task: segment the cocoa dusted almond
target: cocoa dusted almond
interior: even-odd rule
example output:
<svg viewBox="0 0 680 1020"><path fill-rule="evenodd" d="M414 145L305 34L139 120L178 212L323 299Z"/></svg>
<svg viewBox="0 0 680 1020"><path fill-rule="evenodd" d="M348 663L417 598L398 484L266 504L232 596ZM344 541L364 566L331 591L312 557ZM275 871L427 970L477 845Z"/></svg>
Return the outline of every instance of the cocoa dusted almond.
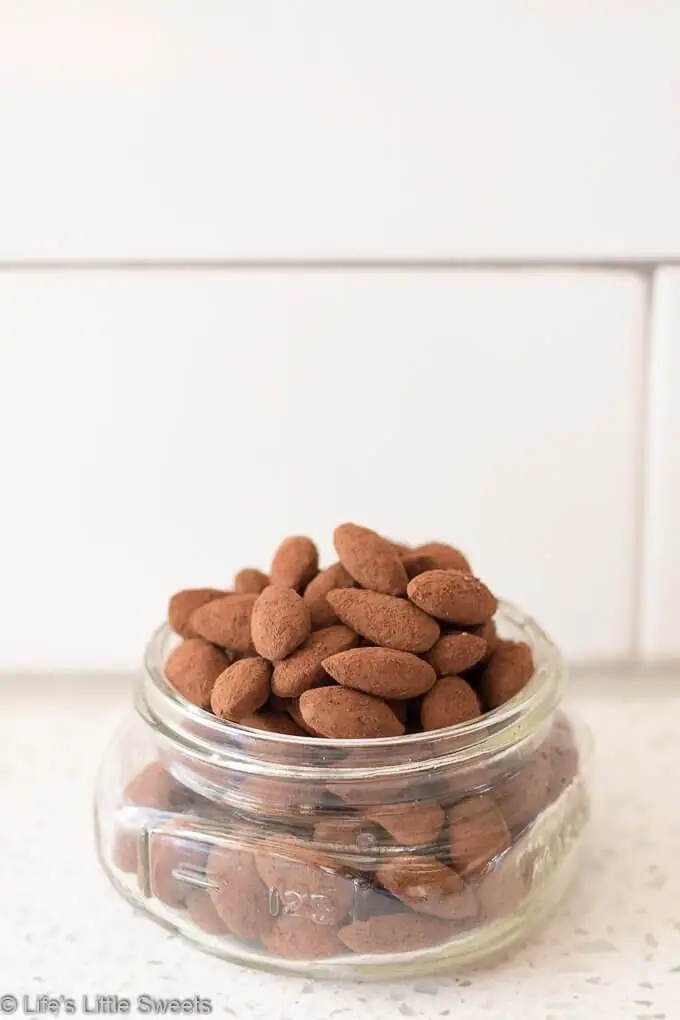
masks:
<svg viewBox="0 0 680 1020"><path fill-rule="evenodd" d="M495 709L514 697L522 690L533 674L534 668L532 653L530 647L524 642L504 641L499 642L487 664L479 684L480 695L487 709Z"/></svg>
<svg viewBox="0 0 680 1020"><path fill-rule="evenodd" d="M260 877L269 890L276 890L284 903L290 890L305 890L305 895L300 903L296 914L298 918L326 925L339 925L344 921L352 905L354 891L353 880L334 859L301 842L290 836L275 836L265 849L255 854L255 864Z"/></svg>
<svg viewBox="0 0 680 1020"><path fill-rule="evenodd" d="M484 639L487 645L486 657L488 658L497 646L500 640L497 630L495 622L492 617L483 624L468 628L468 631Z"/></svg>
<svg viewBox="0 0 680 1020"><path fill-rule="evenodd" d="M270 584L294 589L299 592L305 588L316 574L318 569L318 551L312 540L304 536L293 536L284 540L278 548L272 562L270 572Z"/></svg>
<svg viewBox="0 0 680 1020"><path fill-rule="evenodd" d="M313 688L300 696L299 707L302 718L312 731L334 739L393 737L403 735L405 728L385 702L364 693L339 686Z"/></svg>
<svg viewBox="0 0 680 1020"><path fill-rule="evenodd" d="M234 592L241 594L258 594L268 586L270 582L268 576L258 569L252 568L244 568L237 572L234 579Z"/></svg>
<svg viewBox="0 0 680 1020"><path fill-rule="evenodd" d="M252 647L251 634L251 618L254 605L257 598L256 594L232 594L211 601L200 607L191 614L190 623L198 635L214 644L241 652L247 651Z"/></svg>
<svg viewBox="0 0 680 1020"><path fill-rule="evenodd" d="M329 591L327 600L344 624L375 644L399 650L417 653L429 650L439 638L440 630L438 622L407 600L371 591L352 589Z"/></svg>
<svg viewBox="0 0 680 1020"><path fill-rule="evenodd" d="M466 630L443 635L426 655L427 662L433 667L440 676L455 675L470 669L485 658L487 653L487 644L484 638Z"/></svg>
<svg viewBox="0 0 680 1020"><path fill-rule="evenodd" d="M444 543L432 542L424 544L406 552L402 557L402 562L410 579L423 572L435 569L447 570L451 569L470 573L471 569L468 561L462 552L456 548Z"/></svg>
<svg viewBox="0 0 680 1020"><path fill-rule="evenodd" d="M297 698L305 691L329 679L322 664L327 657L354 647L358 642L359 638L353 631L343 625L335 625L314 632L309 636L302 646L285 659L277 663L274 669L272 684L274 694L286 698Z"/></svg>
<svg viewBox="0 0 680 1020"><path fill-rule="evenodd" d="M168 621L172 630L183 637L196 637L196 633L190 623L190 615L201 606L215 599L223 597L228 593L217 589L209 588L198 588L196 589L187 589L177 592L170 598L168 608Z"/></svg>
<svg viewBox="0 0 680 1020"><path fill-rule="evenodd" d="M353 578L364 588L389 595L402 595L406 593L407 575L398 553L391 542L369 529L352 523L345 523L336 528L334 534L334 545L341 563Z"/></svg>
<svg viewBox="0 0 680 1020"><path fill-rule="evenodd" d="M258 597L253 609L251 622L252 640L255 648L261 656L272 661L277 661L285 658L298 648L308 637L311 631L311 623L308 607L298 593L292 589L272 585L264 590Z"/></svg>
<svg viewBox="0 0 680 1020"><path fill-rule="evenodd" d="M377 879L388 891L413 909L421 913L452 920L466 920L474 917L478 911L472 891L457 872L433 858L414 855L399 855L375 870Z"/></svg>
<svg viewBox="0 0 680 1020"><path fill-rule="evenodd" d="M373 916L364 921L355 921L339 930L338 935L340 941L355 953L392 953L411 952L446 942L453 934L451 927L444 922L431 917L420 916L410 912L404 912Z"/></svg>
<svg viewBox="0 0 680 1020"><path fill-rule="evenodd" d="M377 823L387 830L397 843L403 846L423 846L434 844L445 820L445 814L441 807L434 802L420 803L402 803L371 806L363 812L366 818Z"/></svg>
<svg viewBox="0 0 680 1020"><path fill-rule="evenodd" d="M218 648L199 637L186 639L169 654L165 666L165 674L168 681L186 700L203 709L209 708L211 695L216 678L229 666L229 658Z"/></svg>
<svg viewBox="0 0 680 1020"><path fill-rule="evenodd" d="M211 884L209 894L217 915L231 932L248 941L263 937L271 928L273 920L271 915L268 889L257 872L252 853L219 846L209 856L207 867L207 877Z"/></svg>
<svg viewBox="0 0 680 1020"><path fill-rule="evenodd" d="M279 733L292 736L308 736L308 733L297 724L292 718L287 715L282 713L264 712L259 712L243 718L239 721L241 725L267 732Z"/></svg>
<svg viewBox="0 0 680 1020"><path fill-rule="evenodd" d="M156 761L147 765L128 782L124 791L124 802L137 806L162 811L176 810L181 808L186 804L188 792L185 787L178 783L161 762Z"/></svg>
<svg viewBox="0 0 680 1020"><path fill-rule="evenodd" d="M270 694L271 663L260 657L253 657L240 660L234 663L218 676L212 690L210 704L215 715L225 720L238 721L252 714L265 704Z"/></svg>
<svg viewBox="0 0 680 1020"><path fill-rule="evenodd" d="M187 912L193 923L203 931L209 934L221 935L227 933L228 929L223 920L219 917L207 892L199 889L186 894L186 906Z"/></svg>
<svg viewBox="0 0 680 1020"><path fill-rule="evenodd" d="M341 685L386 699L406 699L418 696L431 688L436 680L435 670L429 664L411 653L382 647L355 648L332 655L323 661L323 668Z"/></svg>
<svg viewBox="0 0 680 1020"><path fill-rule="evenodd" d="M511 832L517 834L533 821L549 802L552 773L549 749L540 748L502 779L498 780L494 786L494 797Z"/></svg>
<svg viewBox="0 0 680 1020"><path fill-rule="evenodd" d="M338 937L336 929L331 926L289 914L284 914L275 920L272 929L261 937L261 941L270 952L285 959L296 960L326 958L344 953L345 947Z"/></svg>
<svg viewBox="0 0 680 1020"><path fill-rule="evenodd" d="M356 582L340 563L335 563L318 574L310 582L305 589L303 597L309 608L313 629L323 628L338 622L338 617L327 601L326 596L331 590L345 588L356 587Z"/></svg>
<svg viewBox="0 0 680 1020"><path fill-rule="evenodd" d="M488 793L462 799L449 810L448 814L450 838L450 850L452 865L464 876L477 874L511 845L512 838L502 813L492 797Z"/></svg>
<svg viewBox="0 0 680 1020"><path fill-rule="evenodd" d="M454 570L432 570L418 575L409 582L407 591L410 600L426 612L439 619L461 626L466 626L484 623L497 609L497 600L482 581L472 575Z"/></svg>
<svg viewBox="0 0 680 1020"><path fill-rule="evenodd" d="M423 729L429 731L457 725L480 716L481 708L478 697L472 687L461 676L441 677L424 697L420 707L420 716Z"/></svg>

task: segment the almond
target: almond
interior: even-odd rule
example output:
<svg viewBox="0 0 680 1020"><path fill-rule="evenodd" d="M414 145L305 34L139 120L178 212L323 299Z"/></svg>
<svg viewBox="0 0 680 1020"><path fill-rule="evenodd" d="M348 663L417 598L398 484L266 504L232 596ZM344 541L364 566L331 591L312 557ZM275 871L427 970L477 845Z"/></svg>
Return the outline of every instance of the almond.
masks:
<svg viewBox="0 0 680 1020"><path fill-rule="evenodd" d="M494 785L494 797L510 830L515 834L521 832L527 825L531 824L549 802L552 773L549 752L545 749L539 749L533 756L510 774Z"/></svg>
<svg viewBox="0 0 680 1020"><path fill-rule="evenodd" d="M244 568L237 572L234 579L234 592L241 594L259 594L263 589L269 585L270 581L267 575L255 568Z"/></svg>
<svg viewBox="0 0 680 1020"><path fill-rule="evenodd" d="M199 637L186 639L169 654L165 666L165 674L168 681L186 700L201 708L207 709L210 705L210 698L216 678L229 666L229 658L220 650Z"/></svg>
<svg viewBox="0 0 680 1020"><path fill-rule="evenodd" d="M479 684L480 694L486 709L495 709L517 695L533 675L534 667L531 649L526 643L503 640L499 642L487 664Z"/></svg>
<svg viewBox="0 0 680 1020"><path fill-rule="evenodd" d="M186 894L186 907L188 915L195 925L203 931L209 934L219 935L227 933L228 929L223 921L216 912L211 899L207 892L200 889Z"/></svg>
<svg viewBox="0 0 680 1020"><path fill-rule="evenodd" d="M310 689L301 695L299 704L302 717L306 725L323 736L336 739L359 738L373 738L399 736L405 732L405 728L385 702L361 692L338 686Z"/></svg>
<svg viewBox="0 0 680 1020"><path fill-rule="evenodd" d="M284 540L278 548L271 563L270 578L270 584L302 591L316 574L318 569L318 552L314 543L308 538L304 536L293 536Z"/></svg>
<svg viewBox="0 0 680 1020"><path fill-rule="evenodd" d="M174 778L160 762L156 761L147 765L129 781L125 787L123 797L125 803L160 811L172 811L183 808L188 798L188 790L177 782Z"/></svg>
<svg viewBox="0 0 680 1020"><path fill-rule="evenodd" d="M429 731L457 725L475 718L481 714L481 708L478 697L470 685L462 677L450 676L440 678L424 698L421 705L421 722L424 730Z"/></svg>
<svg viewBox="0 0 680 1020"><path fill-rule="evenodd" d="M261 940L267 949L275 955L287 959L296 960L325 958L343 953L345 948L333 927L291 914L284 914L275 920L271 930L262 936Z"/></svg>
<svg viewBox="0 0 680 1020"><path fill-rule="evenodd" d="M295 890L297 907L295 917L324 925L338 925L345 919L351 907L354 893L353 881L334 860L289 836L279 836L264 850L256 853L255 862L258 873L271 894L275 889L284 907L290 890Z"/></svg>
<svg viewBox="0 0 680 1020"><path fill-rule="evenodd" d="M269 586L258 596L253 610L251 623L253 644L260 655L272 661L276 661L286 658L307 639L311 631L311 623L308 608L300 595L290 587Z"/></svg>
<svg viewBox="0 0 680 1020"><path fill-rule="evenodd" d="M407 577L399 555L392 543L370 529L351 523L346 523L336 528L334 534L334 543L340 562L354 579L367 589L389 595L402 595L406 593Z"/></svg>
<svg viewBox="0 0 680 1020"><path fill-rule="evenodd" d="M337 936L347 947L356 953L395 953L412 952L445 942L453 933L449 925L442 921L408 912L374 916L365 921L356 921L340 929Z"/></svg>
<svg viewBox="0 0 680 1020"><path fill-rule="evenodd" d="M211 588L199 588L195 589L187 589L177 592L170 598L168 608L168 619L171 629L182 637L193 637L197 636L189 621L191 614L201 606L217 598L223 597L226 593L220 590Z"/></svg>
<svg viewBox="0 0 680 1020"><path fill-rule="evenodd" d="M210 854L207 867L207 877L213 887L208 891L216 912L228 929L238 936L247 940L254 940L266 934L270 929L273 921L269 907L269 894L266 886L257 872L252 853L220 846Z"/></svg>
<svg viewBox="0 0 680 1020"><path fill-rule="evenodd" d="M328 592L327 600L342 622L375 644L404 651L424 652L430 649L439 637L440 631L438 623L407 600L370 591L345 589Z"/></svg>
<svg viewBox="0 0 680 1020"><path fill-rule="evenodd" d="M358 642L359 638L353 631L342 625L335 625L312 633L300 648L283 661L277 663L274 669L272 689L275 694L285 698L297 698L305 691L323 682L328 679L322 663L327 657L354 647Z"/></svg>
<svg viewBox="0 0 680 1020"><path fill-rule="evenodd" d="M453 866L464 876L477 874L482 870L496 857L504 852L511 844L512 838L502 813L492 797L486 793L478 796L467 797L460 801L449 810L448 815L450 831L450 853Z"/></svg>
<svg viewBox="0 0 680 1020"><path fill-rule="evenodd" d="M435 670L429 664L411 653L380 647L355 648L332 655L323 661L323 668L341 685L383 698L406 699L422 694L433 686L436 680Z"/></svg>
<svg viewBox="0 0 680 1020"><path fill-rule="evenodd" d="M210 704L215 715L225 720L238 721L256 711L267 701L270 691L271 663L260 657L241 659L234 663L218 676L213 687Z"/></svg>
<svg viewBox="0 0 680 1020"><path fill-rule="evenodd" d="M326 599L328 592L335 589L347 588L356 586L356 582L340 563L335 563L321 572L309 583L305 589L303 597L309 608L313 629L321 628L329 626L338 621L338 617Z"/></svg>
<svg viewBox="0 0 680 1020"><path fill-rule="evenodd" d="M487 647L486 658L495 650L500 640L494 620L491 618L483 624L469 628L469 631L482 638L486 641Z"/></svg>
<svg viewBox="0 0 680 1020"><path fill-rule="evenodd" d="M557 798L573 781L578 774L579 766L579 754L572 726L564 714L560 713L553 724L548 742L548 750L551 767L551 777L550 790L552 798Z"/></svg>
<svg viewBox="0 0 680 1020"><path fill-rule="evenodd" d="M241 725L268 732L279 733L292 736L308 736L308 733L304 730L291 718L287 714L267 712L260 712L253 715L243 717L240 721Z"/></svg>
<svg viewBox="0 0 680 1020"><path fill-rule="evenodd" d="M402 562L410 579L423 572L435 569L452 569L470 573L470 566L466 558L460 550L445 543L431 542L417 547L402 555Z"/></svg>
<svg viewBox="0 0 680 1020"><path fill-rule="evenodd" d="M418 912L452 920L466 920L474 917L477 912L475 899L470 889L458 873L433 858L414 855L399 855L377 869L375 875L384 887L403 902Z"/></svg>
<svg viewBox="0 0 680 1020"><path fill-rule="evenodd" d="M206 640L222 647L246 652L252 647L251 636L251 618L254 604L257 598L256 594L238 594L215 599L200 607L191 614L190 622L196 633Z"/></svg>
<svg viewBox="0 0 680 1020"><path fill-rule="evenodd" d="M445 819L445 814L441 807L434 802L424 803L409 802L401 804L392 804L371 807L365 813L366 817L380 825L387 830L397 843L403 846L425 846L435 844Z"/></svg>
<svg viewBox="0 0 680 1020"><path fill-rule="evenodd" d="M435 617L460 626L466 626L484 623L496 610L498 604L496 598L482 582L472 575L453 570L432 570L418 575L409 582L407 591L411 601L428 613Z"/></svg>
<svg viewBox="0 0 680 1020"><path fill-rule="evenodd" d="M470 669L485 658L487 651L487 644L484 638L466 631L459 632L443 635L426 655L427 660L440 676L449 675L455 675Z"/></svg>

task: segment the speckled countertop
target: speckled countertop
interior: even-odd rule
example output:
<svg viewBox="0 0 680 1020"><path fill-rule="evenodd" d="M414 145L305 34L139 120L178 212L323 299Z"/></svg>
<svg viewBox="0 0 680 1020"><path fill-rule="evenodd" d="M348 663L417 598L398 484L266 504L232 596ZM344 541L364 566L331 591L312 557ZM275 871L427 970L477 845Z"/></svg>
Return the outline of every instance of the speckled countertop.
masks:
<svg viewBox="0 0 680 1020"><path fill-rule="evenodd" d="M559 916L516 955L492 971L478 971L461 978L430 978L388 985L324 983L248 971L205 956L132 911L111 889L96 861L91 830L91 794L94 775L104 744L129 705L129 683L109 678L0 678L0 781L2 878L0 882L0 1011L4 994L20 996L62 995L76 999L78 1015L83 995L203 997L212 1000L213 1014L247 1020L329 1020L333 1018L463 1018L491 1020L680 1020L680 678L668 677L580 678L573 682L571 696L596 734L597 755L593 778L595 809L587 861Z"/></svg>

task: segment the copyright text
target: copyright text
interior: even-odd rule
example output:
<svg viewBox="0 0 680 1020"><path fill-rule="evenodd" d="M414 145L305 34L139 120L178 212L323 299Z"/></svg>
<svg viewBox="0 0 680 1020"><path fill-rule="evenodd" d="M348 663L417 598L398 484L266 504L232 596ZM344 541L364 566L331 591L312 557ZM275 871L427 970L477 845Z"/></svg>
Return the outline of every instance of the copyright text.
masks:
<svg viewBox="0 0 680 1020"><path fill-rule="evenodd" d="M106 1015L131 1014L155 1016L166 1015L207 1015L213 1012L212 1000L195 995L187 998L162 998L143 993L133 998L116 995L101 994L85 995L78 998L64 995L30 995L0 994L0 1013L6 1016L17 1013L29 1016Z"/></svg>

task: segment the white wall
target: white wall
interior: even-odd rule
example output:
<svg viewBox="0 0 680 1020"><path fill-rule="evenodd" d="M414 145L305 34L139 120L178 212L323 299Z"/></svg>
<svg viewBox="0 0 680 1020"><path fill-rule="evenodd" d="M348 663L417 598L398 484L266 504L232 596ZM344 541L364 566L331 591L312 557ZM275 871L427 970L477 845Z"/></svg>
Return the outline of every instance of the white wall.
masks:
<svg viewBox="0 0 680 1020"><path fill-rule="evenodd" d="M340 519L355 518L406 539L441 537L460 543L494 586L536 613L575 660L654 661L680 655L674 609L680 594L678 413L680 326L680 216L675 184L680 177L678 116L680 7L674 0L576 0L546 4L530 0L343 0L231 0L66 0L53 10L34 0L5 0L0 45L0 410L4 475L0 496L0 668L133 667L171 589L194 583L223 584L246 561L265 566L277 540L289 531L314 533L328 556L331 527Z"/></svg>

